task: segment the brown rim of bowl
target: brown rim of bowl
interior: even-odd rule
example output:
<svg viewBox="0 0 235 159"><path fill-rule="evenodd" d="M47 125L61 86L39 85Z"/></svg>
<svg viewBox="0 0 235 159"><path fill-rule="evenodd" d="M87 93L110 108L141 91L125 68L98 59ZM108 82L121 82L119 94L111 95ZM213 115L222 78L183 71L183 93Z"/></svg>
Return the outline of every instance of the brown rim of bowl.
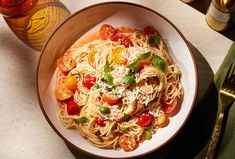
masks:
<svg viewBox="0 0 235 159"><path fill-rule="evenodd" d="M91 5L80 10L74 13L57 27L56 29L51 35L48 39L41 51L41 53L38 64L37 71L37 76L36 80L37 86L37 95L40 106L41 109L44 115L44 116L49 124L58 135L66 142L70 144L74 147L87 154L91 156L100 157L98 158L107 157L107 156L96 155L87 151L84 150L78 147L68 140L58 131L50 120L45 111L40 97L38 83L38 77L40 62L44 51L46 47L52 36L56 33L59 28L72 18L83 11L91 8L97 6L108 4L122 4L126 5L135 6L144 9L153 13L159 16L172 26L178 33L185 43L187 47L190 52L191 58L192 58L195 70L194 73L195 73L196 81L196 86L193 101L190 110L179 129L168 139L158 147L152 150L146 152L139 155L126 157L124 158L130 158L139 157L153 152L167 144L167 143L175 137L185 124L187 120L192 112L194 104L195 104L196 98L198 94L198 71L194 56L193 57L192 51L186 39L180 31L172 22L162 15L154 10L139 4L132 3L128 2L122 2L114 1L112 2L104 2ZM117 159L116 157L108 157L110 158Z"/></svg>

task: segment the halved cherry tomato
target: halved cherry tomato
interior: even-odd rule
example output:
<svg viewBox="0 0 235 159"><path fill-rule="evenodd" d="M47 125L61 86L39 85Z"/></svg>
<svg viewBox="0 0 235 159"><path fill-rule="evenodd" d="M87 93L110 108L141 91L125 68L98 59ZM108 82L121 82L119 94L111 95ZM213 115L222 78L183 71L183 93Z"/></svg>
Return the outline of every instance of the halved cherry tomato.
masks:
<svg viewBox="0 0 235 159"><path fill-rule="evenodd" d="M125 49L120 47L118 47L114 49L113 48L112 53L113 59L115 63L120 64L125 64L127 61L127 59L123 57L123 53L125 53Z"/></svg>
<svg viewBox="0 0 235 159"><path fill-rule="evenodd" d="M68 115L75 115L79 113L81 109L81 105L80 107L76 102L75 104L74 99L73 101L72 99L68 101L67 106L67 111Z"/></svg>
<svg viewBox="0 0 235 159"><path fill-rule="evenodd" d="M93 86L95 85L96 81L96 77L94 77L89 74L88 73L85 77L84 82L86 87L89 89Z"/></svg>
<svg viewBox="0 0 235 159"><path fill-rule="evenodd" d="M57 99L62 101L70 98L71 96L72 98L73 92L68 89L65 85L66 84L59 84L61 85L56 85L55 91L55 95L57 98Z"/></svg>
<svg viewBox="0 0 235 159"><path fill-rule="evenodd" d="M94 57L95 53L96 55L96 51L91 51L88 55L88 62L91 66L94 62L95 60Z"/></svg>
<svg viewBox="0 0 235 159"><path fill-rule="evenodd" d="M146 36L149 35L157 34L157 31L154 27L150 26L146 26L144 29L144 33Z"/></svg>
<svg viewBox="0 0 235 159"><path fill-rule="evenodd" d="M106 102L110 105L112 106L113 105L117 104L119 102L120 98L114 98L104 95L102 97L104 102Z"/></svg>
<svg viewBox="0 0 235 159"><path fill-rule="evenodd" d="M102 25L99 31L99 36L100 34L101 39L105 40L109 39L115 35L117 31L116 30L114 27L108 24L103 24L105 25Z"/></svg>
<svg viewBox="0 0 235 159"><path fill-rule="evenodd" d="M77 88L77 80L74 76L68 75L65 80L65 84L66 86L69 90L74 92Z"/></svg>
<svg viewBox="0 0 235 159"><path fill-rule="evenodd" d="M100 118L96 118L95 123L100 126L103 127L105 127L106 123L105 125L105 119L102 117L98 117Z"/></svg>
<svg viewBox="0 0 235 159"><path fill-rule="evenodd" d="M163 101L161 101L162 105L162 109L166 114L170 114L171 113L175 110L177 105L178 105L178 99L176 98L170 103L169 104Z"/></svg>
<svg viewBox="0 0 235 159"><path fill-rule="evenodd" d="M133 46L133 42L126 36L121 34L118 34L114 35L111 39L111 40L119 43L120 44L126 46L124 47L128 47Z"/></svg>
<svg viewBox="0 0 235 159"><path fill-rule="evenodd" d="M57 60L57 66L59 70L63 72L67 72L74 68L76 66L76 62L75 61L72 57L66 55L61 57Z"/></svg>
<svg viewBox="0 0 235 159"><path fill-rule="evenodd" d="M154 116L148 112L143 112L145 113L142 113L139 117L137 124L142 127L146 127L150 125L153 121L154 120Z"/></svg>
<svg viewBox="0 0 235 159"><path fill-rule="evenodd" d="M132 151L136 149L138 145L138 144L135 139L132 135L127 136L126 134L122 134L124 135L120 136L119 140L119 144L120 146L123 150L129 152L127 151Z"/></svg>
<svg viewBox="0 0 235 159"><path fill-rule="evenodd" d="M154 124L158 126L163 125L166 120L166 118L167 118L165 114L164 113L162 114L158 117L156 118Z"/></svg>

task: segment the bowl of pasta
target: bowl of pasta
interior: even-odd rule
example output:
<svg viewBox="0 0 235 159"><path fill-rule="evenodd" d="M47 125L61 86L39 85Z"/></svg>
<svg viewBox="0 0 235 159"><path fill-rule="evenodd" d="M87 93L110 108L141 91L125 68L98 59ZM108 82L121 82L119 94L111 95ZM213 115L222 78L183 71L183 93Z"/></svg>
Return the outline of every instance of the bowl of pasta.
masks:
<svg viewBox="0 0 235 159"><path fill-rule="evenodd" d="M61 138L78 149L95 156L110 158L124 158L140 156L155 151L170 141L180 130L188 118L195 102L197 91L197 70L193 56L186 40L180 31L168 20L160 14L146 7L130 3L116 2L111 2L93 5L75 13L56 29L43 48L38 67L37 76L38 99L43 113L51 126Z"/></svg>

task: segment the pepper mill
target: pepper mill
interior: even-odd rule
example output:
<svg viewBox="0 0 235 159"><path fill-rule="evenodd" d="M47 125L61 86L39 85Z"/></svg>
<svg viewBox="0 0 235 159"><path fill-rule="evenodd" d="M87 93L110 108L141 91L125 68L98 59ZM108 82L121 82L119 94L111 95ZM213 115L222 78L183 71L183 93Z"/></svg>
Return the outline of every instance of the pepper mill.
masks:
<svg viewBox="0 0 235 159"><path fill-rule="evenodd" d="M235 24L235 0L212 0L212 1L206 14L206 20L209 26L213 29L217 31L224 31L228 29L233 25Z"/></svg>

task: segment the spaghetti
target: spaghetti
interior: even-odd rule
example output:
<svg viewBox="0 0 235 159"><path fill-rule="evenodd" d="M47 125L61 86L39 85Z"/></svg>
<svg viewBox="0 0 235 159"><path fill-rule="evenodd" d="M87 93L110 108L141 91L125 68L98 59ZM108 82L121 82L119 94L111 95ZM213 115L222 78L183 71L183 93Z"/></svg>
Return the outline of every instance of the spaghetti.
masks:
<svg viewBox="0 0 235 159"><path fill-rule="evenodd" d="M143 31L123 27L115 28L107 23L100 27L98 38L81 46L75 43L71 48L66 51L64 55L57 60L57 79L55 87L55 95L58 99L59 117L66 127L77 129L83 137L87 138L92 145L102 148L110 148L117 149L121 148L126 151L132 151L138 147L139 143L151 139L156 130L167 125L168 118L176 111L183 96L183 89L180 80L180 70L174 63L169 54L166 46L156 29L150 26L145 27Z"/></svg>

